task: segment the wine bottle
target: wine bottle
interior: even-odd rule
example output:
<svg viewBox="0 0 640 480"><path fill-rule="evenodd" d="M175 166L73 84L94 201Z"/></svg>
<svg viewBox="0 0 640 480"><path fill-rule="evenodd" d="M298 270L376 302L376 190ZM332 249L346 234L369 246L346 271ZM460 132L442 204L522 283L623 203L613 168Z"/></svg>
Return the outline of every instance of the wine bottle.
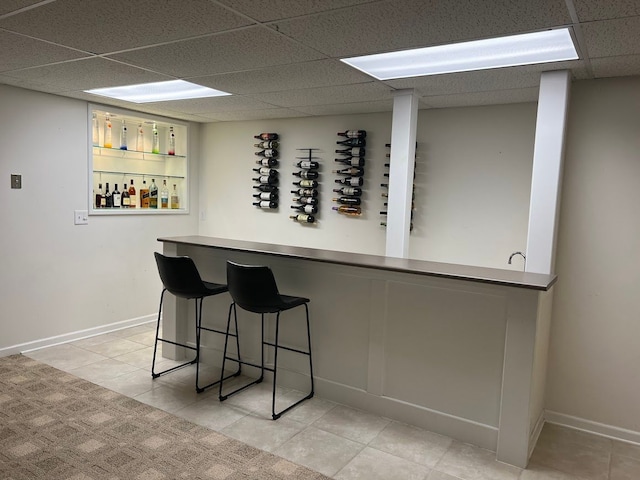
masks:
<svg viewBox="0 0 640 480"><path fill-rule="evenodd" d="M291 208L302 212L308 214L316 214L318 210L316 205L310 205L309 204L305 205L291 206Z"/></svg>
<svg viewBox="0 0 640 480"><path fill-rule="evenodd" d="M104 208L107 204L103 204L104 194L101 183L99 183L98 192L96 192L95 197L95 208Z"/></svg>
<svg viewBox="0 0 640 480"><path fill-rule="evenodd" d="M278 208L278 203L274 201L262 201L258 202L254 202L253 205L259 207L259 208L270 209L274 209Z"/></svg>
<svg viewBox="0 0 640 480"><path fill-rule="evenodd" d="M387 226L387 222L380 222L380 225L385 227ZM413 231L414 226L412 222L410 224L410 232Z"/></svg>
<svg viewBox="0 0 640 480"><path fill-rule="evenodd" d="M295 197L291 200L293 201L302 204L313 205L317 205L319 200L315 197L300 196L302 197Z"/></svg>
<svg viewBox="0 0 640 480"><path fill-rule="evenodd" d="M291 190L291 193L295 194L299 196L304 196L317 197L319 192L315 189L309 188L299 188L301 189Z"/></svg>
<svg viewBox="0 0 640 480"><path fill-rule="evenodd" d="M99 122L96 113L92 113L92 142L93 146L99 146Z"/></svg>
<svg viewBox="0 0 640 480"><path fill-rule="evenodd" d="M253 180L262 184L276 185L278 182L278 176L264 175L259 176L261 177L253 178Z"/></svg>
<svg viewBox="0 0 640 480"><path fill-rule="evenodd" d="M128 149L127 138L127 129L126 122L123 118L120 139L120 149L122 150L126 150Z"/></svg>
<svg viewBox="0 0 640 480"><path fill-rule="evenodd" d="M354 206L340 205L342 206L336 206L331 208L341 214L352 216L360 216L362 212L361 213L361 208L358 206Z"/></svg>
<svg viewBox="0 0 640 480"><path fill-rule="evenodd" d="M112 194L113 209L114 208L121 208L121 193L118 189L118 185L116 183L114 186L114 190Z"/></svg>
<svg viewBox="0 0 640 480"><path fill-rule="evenodd" d="M295 215L292 215L288 218L290 218L297 222L302 223L315 223L315 218L313 215L305 214L299 214Z"/></svg>
<svg viewBox="0 0 640 480"><path fill-rule="evenodd" d="M169 207L169 191L166 184L166 179L163 179L163 185L160 192L160 204L161 208L165 209Z"/></svg>
<svg viewBox="0 0 640 480"><path fill-rule="evenodd" d="M362 186L363 184L363 178L361 177L346 177L342 179L336 179L335 182L349 186Z"/></svg>
<svg viewBox="0 0 640 480"><path fill-rule="evenodd" d="M106 148L112 148L112 124L109 116L108 115L105 119L104 147Z"/></svg>
<svg viewBox="0 0 640 480"><path fill-rule="evenodd" d="M159 145L159 137L157 125L154 121L152 128L152 153L157 154L161 153L160 152Z"/></svg>
<svg viewBox="0 0 640 480"><path fill-rule="evenodd" d="M251 169L261 175L266 175L273 176L278 175L279 172L277 170L267 167L262 167L258 168Z"/></svg>
<svg viewBox="0 0 640 480"><path fill-rule="evenodd" d="M366 131L362 130L348 130L344 132L338 132L337 135L342 136L349 138L365 138L366 136Z"/></svg>
<svg viewBox="0 0 640 480"><path fill-rule="evenodd" d="M149 208L150 201L149 197L150 193L148 187L147 189L146 180L143 180L143 185L141 189L140 190L140 204L141 208Z"/></svg>
<svg viewBox="0 0 640 480"><path fill-rule="evenodd" d="M172 209L176 209L180 208L179 198L176 186L176 184L173 184L173 190L171 193L170 201L171 203L171 207Z"/></svg>
<svg viewBox="0 0 640 480"><path fill-rule="evenodd" d="M175 140L176 142L173 126L170 126L169 132L169 136L168 141L169 139L168 146L168 155L175 155Z"/></svg>
<svg viewBox="0 0 640 480"><path fill-rule="evenodd" d="M304 179L297 182L293 182L293 185L303 188L314 188L314 189L318 187L318 182L315 180L308 179Z"/></svg>
<svg viewBox="0 0 640 480"><path fill-rule="evenodd" d="M336 158L335 161L341 163L357 167L364 167L365 163L365 159L362 157L351 157L349 158Z"/></svg>
<svg viewBox="0 0 640 480"><path fill-rule="evenodd" d="M352 176L357 177L362 177L364 174L364 169L360 167L348 167L350 168L346 168L338 170L334 170L331 172L339 174Z"/></svg>
<svg viewBox="0 0 640 480"><path fill-rule="evenodd" d="M309 170L310 169L318 169L319 167L319 162L315 161L306 160L302 160L294 164L296 167Z"/></svg>
<svg viewBox="0 0 640 480"><path fill-rule="evenodd" d="M256 194L252 196L260 200L277 201L278 201L278 193L276 192L264 192Z"/></svg>
<svg viewBox="0 0 640 480"><path fill-rule="evenodd" d="M363 157L365 154L365 149L361 147L352 147L354 148L340 149L336 149L334 152L353 157Z"/></svg>
<svg viewBox="0 0 640 480"><path fill-rule="evenodd" d="M297 177L310 180L314 180L318 178L320 174L316 171L310 170L302 170L297 172L293 172L292 174Z"/></svg>
<svg viewBox="0 0 640 480"><path fill-rule="evenodd" d="M105 207L108 208L112 208L113 206L113 201L112 194L109 189L109 183L106 183L105 194Z"/></svg>
<svg viewBox="0 0 640 480"><path fill-rule="evenodd" d="M339 193L342 195L354 196L358 197L362 195L362 189L357 187L344 187L337 189L333 189L333 192Z"/></svg>
<svg viewBox="0 0 640 480"><path fill-rule="evenodd" d="M362 200L358 197L353 197L341 196L343 197L333 198L332 200L340 204L347 205L360 205Z"/></svg>
<svg viewBox="0 0 640 480"><path fill-rule="evenodd" d="M128 191L130 199L130 203L129 208L136 208L137 204L137 199L136 190L134 186L134 181L135 180L131 179L130 184Z"/></svg>
<svg viewBox="0 0 640 480"><path fill-rule="evenodd" d="M274 158L261 158L263 159L256 160L256 163L260 165L269 167L273 167L277 166L278 162L278 160Z"/></svg>
<svg viewBox="0 0 640 480"><path fill-rule="evenodd" d="M279 156L278 155L278 151L275 149L265 149L254 153L255 155L267 158L271 158Z"/></svg>
<svg viewBox="0 0 640 480"><path fill-rule="evenodd" d="M123 189L121 195L121 204L122 208L130 208L130 195L127 188L126 183L123 183Z"/></svg>
<svg viewBox="0 0 640 480"><path fill-rule="evenodd" d="M268 149L277 149L279 146L279 142L275 141L264 141L253 145L257 148Z"/></svg>
<svg viewBox="0 0 640 480"><path fill-rule="evenodd" d="M335 142L339 145L342 145L350 147L365 147L366 145L366 140L363 136L362 138L355 137L353 138L349 138L345 140Z"/></svg>
<svg viewBox="0 0 640 480"><path fill-rule="evenodd" d="M143 128L142 123L139 123L137 129L136 146L136 150L140 152L144 152L144 132Z"/></svg>
<svg viewBox="0 0 640 480"><path fill-rule="evenodd" d="M278 134L276 133L262 133L253 137L255 138L263 141L267 141L278 140Z"/></svg>
<svg viewBox="0 0 640 480"><path fill-rule="evenodd" d="M261 185L256 185L252 188L257 189L262 192L273 192L278 190L278 187L274 185L264 184L259 184Z"/></svg>
<svg viewBox="0 0 640 480"><path fill-rule="evenodd" d="M158 207L158 188L156 184L155 183L155 179L152 179L152 182L149 189L149 207L157 209Z"/></svg>

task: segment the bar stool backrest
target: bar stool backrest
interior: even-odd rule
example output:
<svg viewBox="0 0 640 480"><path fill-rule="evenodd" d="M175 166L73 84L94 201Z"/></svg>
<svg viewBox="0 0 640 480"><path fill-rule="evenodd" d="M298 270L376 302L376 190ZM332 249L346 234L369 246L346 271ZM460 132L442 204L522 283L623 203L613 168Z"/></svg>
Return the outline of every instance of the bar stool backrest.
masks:
<svg viewBox="0 0 640 480"><path fill-rule="evenodd" d="M245 310L256 313L269 313L276 312L284 308L283 301L278 291L277 285L273 274L269 266L249 265L244 265L227 261L227 283L231 297L236 304Z"/></svg>
<svg viewBox="0 0 640 480"><path fill-rule="evenodd" d="M186 298L197 298L207 296L211 294L206 287L192 259L186 256L174 257L166 256L154 251L155 257L160 277L163 284L164 288L177 297Z"/></svg>

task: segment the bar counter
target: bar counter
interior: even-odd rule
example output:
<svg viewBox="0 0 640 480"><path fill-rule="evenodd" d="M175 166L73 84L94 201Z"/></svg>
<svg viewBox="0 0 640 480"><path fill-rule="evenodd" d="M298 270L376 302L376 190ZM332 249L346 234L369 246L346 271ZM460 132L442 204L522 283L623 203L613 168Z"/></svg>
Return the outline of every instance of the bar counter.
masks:
<svg viewBox="0 0 640 480"><path fill-rule="evenodd" d="M203 279L226 284L226 261L271 266L282 294L310 297L311 334L317 396L422 428L495 451L497 460L525 468L544 422L544 391L553 290L557 276L333 251L200 236L160 237L165 255L187 255L194 259ZM163 325L165 337L190 342L195 337L192 302L166 296ZM278 357L278 384L303 391L308 385L308 372L294 355ZM242 356L256 363L260 357L258 324L251 314L238 311ZM230 297L225 293L205 301L203 324L224 329ZM307 337L295 312L287 312L282 325L282 341L300 349ZM203 336L203 362L219 367L223 342L213 335ZM162 355L179 360L183 354L179 349L165 348Z"/></svg>

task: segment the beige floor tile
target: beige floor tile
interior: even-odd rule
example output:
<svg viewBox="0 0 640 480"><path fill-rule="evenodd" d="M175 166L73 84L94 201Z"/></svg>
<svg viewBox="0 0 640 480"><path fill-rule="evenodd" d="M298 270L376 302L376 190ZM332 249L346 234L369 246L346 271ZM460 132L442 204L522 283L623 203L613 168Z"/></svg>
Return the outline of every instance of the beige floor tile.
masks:
<svg viewBox="0 0 640 480"><path fill-rule="evenodd" d="M75 346L70 344L62 344L42 349L27 353L26 356L42 362L64 371L68 371L88 364L107 359L107 357Z"/></svg>
<svg viewBox="0 0 640 480"><path fill-rule="evenodd" d="M317 420L312 425L315 427L360 443L367 444L377 436L390 422L390 420L382 417L341 405L338 405Z"/></svg>
<svg viewBox="0 0 640 480"><path fill-rule="evenodd" d="M458 477L456 477L434 470L432 470L428 475L426 479L427 480L462 480Z"/></svg>
<svg viewBox="0 0 640 480"><path fill-rule="evenodd" d="M175 412L175 414L189 421L214 430L219 431L231 425L247 415L247 413L233 407L224 404L218 401L217 395L212 395L205 399L201 399L194 403Z"/></svg>
<svg viewBox="0 0 640 480"><path fill-rule="evenodd" d="M369 446L416 463L430 467L434 467L444 455L453 442L450 438L408 425L396 422L391 422L380 434L369 443Z"/></svg>
<svg viewBox="0 0 640 480"><path fill-rule="evenodd" d="M470 445L454 441L451 446L440 461L437 464L434 469L441 472L457 477L463 480L517 480L521 472L521 469L496 461L494 452Z"/></svg>
<svg viewBox="0 0 640 480"><path fill-rule="evenodd" d="M153 355L153 347L145 347L135 351L112 357L114 359L137 367L146 369L150 371Z"/></svg>
<svg viewBox="0 0 640 480"><path fill-rule="evenodd" d="M146 348L144 345L121 338L113 339L94 345L89 345L82 348L109 357L113 357L139 350Z"/></svg>
<svg viewBox="0 0 640 480"><path fill-rule="evenodd" d="M102 386L109 389L130 397L134 397L142 394L154 388L161 386L161 384L154 382L149 371L141 369L138 369L133 372L118 376L112 379L106 380L100 383Z"/></svg>
<svg viewBox="0 0 640 480"><path fill-rule="evenodd" d="M580 480L579 477L552 469L551 468L530 463L526 470L521 473L520 480Z"/></svg>
<svg viewBox="0 0 640 480"><path fill-rule="evenodd" d="M612 453L629 457L640 460L640 444L633 444L614 440L612 443Z"/></svg>
<svg viewBox="0 0 640 480"><path fill-rule="evenodd" d="M155 340L155 331L151 331L147 329L147 332L141 333L134 335L125 337L125 339L133 342L140 343L144 345L153 347Z"/></svg>
<svg viewBox="0 0 640 480"><path fill-rule="evenodd" d="M137 367L109 358L73 369L68 372L72 374L96 384L102 385L105 381L114 379L119 376L139 370Z"/></svg>
<svg viewBox="0 0 640 480"><path fill-rule="evenodd" d="M96 345L112 340L119 338L112 333L107 333L105 334L97 335L86 338L72 342L71 341L71 345L83 348L90 346Z"/></svg>
<svg viewBox="0 0 640 480"><path fill-rule="evenodd" d="M305 424L309 425L338 405L336 403L314 396L313 398L306 400L286 413L287 417Z"/></svg>
<svg viewBox="0 0 640 480"><path fill-rule="evenodd" d="M429 473L430 469L424 466L369 447L366 447L358 454L342 469L333 477L337 480L386 480L395 478L405 480L424 480Z"/></svg>
<svg viewBox="0 0 640 480"><path fill-rule="evenodd" d="M291 420L284 416L275 421L269 418L261 417L250 414L241 418L227 427L222 429L221 433L241 441L262 450L272 452L294 436L303 430L307 426L301 423Z"/></svg>
<svg viewBox="0 0 640 480"><path fill-rule="evenodd" d="M146 333L153 330L155 336L156 320L132 327L127 328L119 330L112 332L113 335L124 338L129 337L134 335Z"/></svg>
<svg viewBox="0 0 640 480"><path fill-rule="evenodd" d="M227 398L224 402L261 417L271 419L272 397L272 383L263 382L252 386L247 389ZM276 411L280 411L298 399L300 395L289 389L278 387L276 389ZM247 384L253 380L243 376L224 382L223 393L227 393L240 386Z"/></svg>
<svg viewBox="0 0 640 480"><path fill-rule="evenodd" d="M196 402L198 398L195 388L178 388L164 385L160 385L155 388L134 397L138 401L155 407L170 413L173 413L190 405Z"/></svg>
<svg viewBox="0 0 640 480"><path fill-rule="evenodd" d="M636 480L640 479L640 460L630 457L614 454L613 454L611 459L610 474L609 480Z"/></svg>

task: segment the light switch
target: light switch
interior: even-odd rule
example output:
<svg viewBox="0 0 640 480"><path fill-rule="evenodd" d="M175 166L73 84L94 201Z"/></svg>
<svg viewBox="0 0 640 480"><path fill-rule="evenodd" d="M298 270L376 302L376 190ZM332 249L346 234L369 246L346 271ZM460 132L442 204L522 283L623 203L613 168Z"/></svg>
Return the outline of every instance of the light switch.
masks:
<svg viewBox="0 0 640 480"><path fill-rule="evenodd" d="M21 175L19 174L11 174L11 188L14 189L20 189L22 188L21 181Z"/></svg>
<svg viewBox="0 0 640 480"><path fill-rule="evenodd" d="M77 225L87 225L88 223L88 211L86 210L75 210L74 213L74 224Z"/></svg>

